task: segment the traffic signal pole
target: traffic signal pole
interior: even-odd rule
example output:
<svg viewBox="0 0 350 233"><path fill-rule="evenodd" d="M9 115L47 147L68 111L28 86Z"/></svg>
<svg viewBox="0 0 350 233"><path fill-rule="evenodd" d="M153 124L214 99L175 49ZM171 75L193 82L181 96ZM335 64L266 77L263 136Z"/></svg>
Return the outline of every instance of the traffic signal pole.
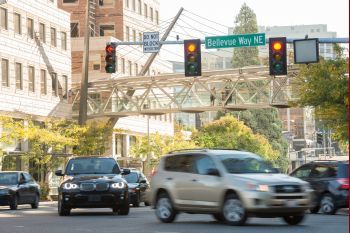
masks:
<svg viewBox="0 0 350 233"><path fill-rule="evenodd" d="M81 83L80 93L79 110L79 117L78 121L79 125L85 125L87 120L87 106L88 84L88 72L89 54L89 50L90 28L89 20L90 14L90 0L87 0L86 3L85 22L86 26L85 29L84 42L85 48L84 46L83 65L83 69Z"/></svg>

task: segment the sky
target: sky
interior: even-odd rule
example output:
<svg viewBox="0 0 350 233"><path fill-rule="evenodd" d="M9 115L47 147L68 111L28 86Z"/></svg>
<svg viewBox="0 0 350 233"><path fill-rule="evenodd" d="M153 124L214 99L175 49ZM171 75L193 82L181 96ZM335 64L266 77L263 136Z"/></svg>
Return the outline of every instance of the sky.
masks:
<svg viewBox="0 0 350 233"><path fill-rule="evenodd" d="M163 31L168 23L164 22L174 17L182 6L185 10L178 23L180 25L174 28L173 32L167 40L176 40L175 36L179 33L180 39L187 39L189 35L204 39L205 36L218 35L224 35L227 30L224 26L234 26L234 20L244 2L256 13L258 26L285 26L298 25L321 24L327 24L328 31L337 32L337 37L349 37L349 0L335 0L331 1L319 0L293 0L289 1L275 0L217 0L213 1L203 0L160 0L160 21ZM182 53L174 47L168 49L173 52L166 54L167 58L172 56L171 60L181 60L179 56L174 54L174 51L178 51L177 55ZM203 33L199 34L192 30L191 26L204 31ZM207 27L196 24L194 20L207 25ZM198 16L192 15L193 12Z"/></svg>

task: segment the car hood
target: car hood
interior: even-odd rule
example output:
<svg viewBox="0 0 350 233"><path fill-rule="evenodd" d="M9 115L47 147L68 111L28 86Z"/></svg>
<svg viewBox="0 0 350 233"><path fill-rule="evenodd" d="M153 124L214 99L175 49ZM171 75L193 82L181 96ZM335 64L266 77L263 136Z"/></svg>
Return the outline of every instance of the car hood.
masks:
<svg viewBox="0 0 350 233"><path fill-rule="evenodd" d="M81 175L69 176L68 174L65 178L64 182L68 182L77 183L86 182L103 183L120 182L125 180L121 178L121 175L117 174L79 174Z"/></svg>
<svg viewBox="0 0 350 233"><path fill-rule="evenodd" d="M274 173L267 174L258 173L254 174L230 174L230 175L234 180L234 177L237 177L261 184L269 184L267 185L274 184L286 184L284 183L291 184L293 183L298 184L302 184L306 183L306 182L294 177L289 176L284 174L272 174Z"/></svg>

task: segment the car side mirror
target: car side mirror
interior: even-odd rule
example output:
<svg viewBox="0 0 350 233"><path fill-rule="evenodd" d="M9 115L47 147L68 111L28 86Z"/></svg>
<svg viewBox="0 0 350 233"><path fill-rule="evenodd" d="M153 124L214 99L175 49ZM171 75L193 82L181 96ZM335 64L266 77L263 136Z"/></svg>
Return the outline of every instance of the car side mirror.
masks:
<svg viewBox="0 0 350 233"><path fill-rule="evenodd" d="M64 173L63 175L62 170L57 170L56 172L55 170L55 175L58 176L64 176Z"/></svg>
<svg viewBox="0 0 350 233"><path fill-rule="evenodd" d="M146 184L148 182L145 180L140 180L139 183L142 184Z"/></svg>
<svg viewBox="0 0 350 233"><path fill-rule="evenodd" d="M216 176L220 176L220 174L218 170L219 169L213 168L209 168L211 169L207 169L207 175Z"/></svg>
<svg viewBox="0 0 350 233"><path fill-rule="evenodd" d="M22 179L20 179L18 184L21 185L26 183L26 181Z"/></svg>
<svg viewBox="0 0 350 233"><path fill-rule="evenodd" d="M127 175L130 174L130 169L127 169L125 168L123 169L121 174L123 175Z"/></svg>

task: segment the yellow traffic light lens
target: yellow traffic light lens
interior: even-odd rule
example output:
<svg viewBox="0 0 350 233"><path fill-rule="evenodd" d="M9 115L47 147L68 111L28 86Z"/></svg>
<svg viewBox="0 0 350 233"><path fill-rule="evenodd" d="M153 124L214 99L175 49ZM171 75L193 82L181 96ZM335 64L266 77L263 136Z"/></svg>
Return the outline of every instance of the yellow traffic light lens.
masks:
<svg viewBox="0 0 350 233"><path fill-rule="evenodd" d="M275 42L273 45L273 49L276 50L281 50L282 46L283 45L279 42Z"/></svg>
<svg viewBox="0 0 350 233"><path fill-rule="evenodd" d="M279 53L275 53L277 54L273 54L275 55L273 56L276 61L280 61L282 58L281 54Z"/></svg>
<svg viewBox="0 0 350 233"><path fill-rule="evenodd" d="M188 45L187 50L190 52L194 52L196 49L196 44L191 43L191 44Z"/></svg>

